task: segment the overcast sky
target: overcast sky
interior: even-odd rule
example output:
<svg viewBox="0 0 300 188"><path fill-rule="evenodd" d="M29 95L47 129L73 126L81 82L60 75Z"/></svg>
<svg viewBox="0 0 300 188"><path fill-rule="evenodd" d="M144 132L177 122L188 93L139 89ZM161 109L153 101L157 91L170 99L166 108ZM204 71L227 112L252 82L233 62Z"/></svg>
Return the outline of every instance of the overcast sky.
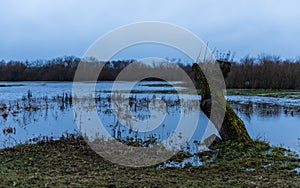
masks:
<svg viewBox="0 0 300 188"><path fill-rule="evenodd" d="M11 60L9 59L22 60L48 59L68 55L82 56L88 48L95 40L116 27L135 22L148 21L160 21L167 22L181 26L193 32L204 41L209 43L209 48L224 51L235 51L237 59L249 55L258 55L264 53L274 55L279 55L285 58L294 58L300 56L300 0L250 0L246 1L236 0L186 0L182 1L170 0L153 0L149 1L135 0L109 0L105 1L87 0L0 0L0 59Z"/></svg>

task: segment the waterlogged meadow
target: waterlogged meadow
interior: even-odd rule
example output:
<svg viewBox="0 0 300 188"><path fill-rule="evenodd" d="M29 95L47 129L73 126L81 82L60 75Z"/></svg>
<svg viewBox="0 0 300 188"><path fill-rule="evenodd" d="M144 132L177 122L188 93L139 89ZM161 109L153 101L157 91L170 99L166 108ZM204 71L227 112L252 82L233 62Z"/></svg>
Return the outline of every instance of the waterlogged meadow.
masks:
<svg viewBox="0 0 300 188"><path fill-rule="evenodd" d="M191 139L186 141L184 148L192 153L205 149L201 144L205 137L217 132L202 112L196 112L195 107L199 98L190 94L180 82L171 82L175 87L165 82L138 82L132 89L128 88L129 82L118 82L113 86L121 92L111 93L114 82L98 82L95 89L95 105L90 107L87 99L81 99L83 110L90 111L93 106L97 110L98 117L111 137L128 144L137 144L146 146L167 140L176 129L181 117L197 122L195 129L189 125L185 125L185 130L193 131ZM80 122L85 121L87 117L79 117L78 113L74 113L72 93L72 82L0 82L0 89L0 144L1 148L11 147L23 143L35 143L42 140L55 140L64 137L81 134L80 130L91 138L101 135L96 131L85 132ZM300 153L300 98L271 97L254 95L245 96L241 95L226 95L227 99L235 110L245 123L252 138L268 141L271 145L282 146ZM139 129L134 121L143 121L145 129ZM160 118L156 118L155 126L153 126L153 117L151 117L155 111ZM176 89L185 93L181 96L177 95ZM198 160L193 160L196 166L200 164ZM92 83L81 83L83 87ZM160 117L161 113L166 115Z"/></svg>

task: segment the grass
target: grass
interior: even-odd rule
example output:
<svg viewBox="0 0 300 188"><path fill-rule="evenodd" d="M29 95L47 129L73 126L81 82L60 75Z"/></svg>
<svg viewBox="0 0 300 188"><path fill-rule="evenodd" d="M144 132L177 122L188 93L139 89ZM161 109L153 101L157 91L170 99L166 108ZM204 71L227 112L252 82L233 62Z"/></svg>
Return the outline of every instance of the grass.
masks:
<svg viewBox="0 0 300 188"><path fill-rule="evenodd" d="M258 89L226 89L226 95L234 95L255 96L263 96L268 97L285 98L289 98L300 99L300 90L278 90ZM119 90L118 92L122 93L141 94L145 93L150 94L177 94L177 91L174 89L169 89L165 90ZM183 89L179 91L182 94L194 94L194 91L190 89ZM101 90L97 92L107 93L111 93L111 90ZM201 94L201 90L197 89L196 93Z"/></svg>
<svg viewBox="0 0 300 188"><path fill-rule="evenodd" d="M128 90L118 90L116 91L117 93L126 94L124 93L129 94L129 93L132 94L177 94L177 91L175 90L130 90L132 91ZM113 91L109 90L100 90L102 91L98 91L96 92L106 93L110 93Z"/></svg>
<svg viewBox="0 0 300 188"><path fill-rule="evenodd" d="M253 187L257 186L272 187L299 187L300 175L292 170L299 166L300 159L282 148L272 148L267 143L261 142L257 142L249 144L229 143L224 143L214 147L211 151L199 153L199 156L206 165L198 167L188 166L184 168L169 168L165 167L159 168L155 166L139 168L132 168L117 165L105 160L94 152L90 148L81 138L62 138L61 140L55 141L42 142L32 145L19 145L13 148L3 149L0 150L0 186L3 187L110 187L205 187L209 186L218 187ZM178 157L172 157L177 161L189 156L180 152Z"/></svg>
<svg viewBox="0 0 300 188"><path fill-rule="evenodd" d="M270 97L287 98L295 98L299 99L300 97L300 91L298 90L278 90L260 89L227 89L226 91L227 95L250 95L265 96Z"/></svg>
<svg viewBox="0 0 300 188"><path fill-rule="evenodd" d="M138 94L177 94L178 92L174 89L167 89L163 90L130 90L132 91L128 90L118 90L115 92L119 93L123 93ZM191 90L187 89L183 89L185 90L180 90L179 94L194 94L195 92ZM100 90L96 92L106 93L110 93L113 91L109 90Z"/></svg>
<svg viewBox="0 0 300 188"><path fill-rule="evenodd" d="M152 87L173 87L173 85L169 84L143 84L143 86ZM179 84L176 85L179 86Z"/></svg>

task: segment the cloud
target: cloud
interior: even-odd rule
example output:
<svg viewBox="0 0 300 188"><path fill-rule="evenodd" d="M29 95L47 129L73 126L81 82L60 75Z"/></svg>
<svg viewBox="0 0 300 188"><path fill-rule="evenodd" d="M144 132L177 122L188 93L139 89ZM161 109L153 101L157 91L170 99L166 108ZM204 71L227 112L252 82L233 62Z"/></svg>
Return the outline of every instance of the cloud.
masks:
<svg viewBox="0 0 300 188"><path fill-rule="evenodd" d="M27 59L48 58L66 55L71 55L81 56L93 41L102 35L117 27L134 22L147 21L151 20L168 22L182 26L190 30L204 40L209 42L211 48L236 51L239 58L248 54L256 55L264 52L289 57L297 57L300 50L298 35L300 31L300 13L298 9L300 2L293 0L286 2L282 1L260 0L245 1L231 0L224 1L218 0L207 1L189 0L183 2L167 0L163 1L145 1L131 0L127 1L115 0L106 1L86 0L73 1L69 0L47 0L43 1L35 0L13 0L0 2L0 59Z"/></svg>

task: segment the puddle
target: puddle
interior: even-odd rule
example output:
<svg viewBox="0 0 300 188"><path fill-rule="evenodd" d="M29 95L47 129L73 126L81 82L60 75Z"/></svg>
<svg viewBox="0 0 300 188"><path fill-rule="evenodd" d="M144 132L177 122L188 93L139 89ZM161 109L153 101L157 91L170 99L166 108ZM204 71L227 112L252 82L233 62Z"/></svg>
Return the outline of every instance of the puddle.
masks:
<svg viewBox="0 0 300 188"><path fill-rule="evenodd" d="M296 168L292 170L298 174L300 174L300 167Z"/></svg>
<svg viewBox="0 0 300 188"><path fill-rule="evenodd" d="M187 158L186 158L181 162L168 161L164 163L163 164L158 166L157 169L166 168L166 167L173 168L183 168L189 166L203 166L203 161L202 163L199 157L200 156L194 155L192 156Z"/></svg>

